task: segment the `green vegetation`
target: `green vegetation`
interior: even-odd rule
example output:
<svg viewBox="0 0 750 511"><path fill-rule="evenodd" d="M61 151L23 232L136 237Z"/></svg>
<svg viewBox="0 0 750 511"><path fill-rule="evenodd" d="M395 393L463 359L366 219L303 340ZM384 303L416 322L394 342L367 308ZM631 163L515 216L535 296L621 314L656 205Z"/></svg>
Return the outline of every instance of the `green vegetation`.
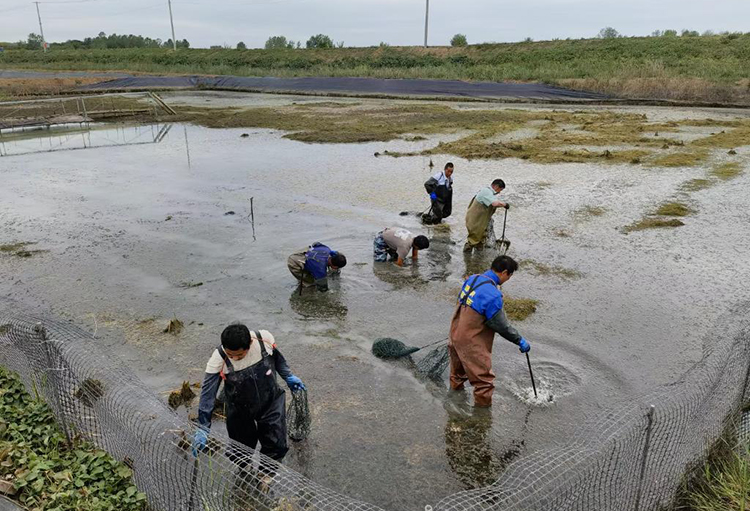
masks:
<svg viewBox="0 0 750 511"><path fill-rule="evenodd" d="M668 155L657 157L649 162L649 166L662 167L691 167L704 162L708 159L709 155L708 151L704 150L692 150L690 151L673 153Z"/></svg>
<svg viewBox="0 0 750 511"><path fill-rule="evenodd" d="M690 511L745 511L750 508L750 451L738 452L732 447L725 436L712 447L707 460L701 469L688 481L679 497L678 509L684 509Z"/></svg>
<svg viewBox="0 0 750 511"><path fill-rule="evenodd" d="M651 229L670 228L683 226L685 224L681 220L675 219L666 219L654 217L646 217L624 228L622 232L627 233L644 230Z"/></svg>
<svg viewBox="0 0 750 511"><path fill-rule="evenodd" d="M509 319L516 321L522 321L537 311L538 300L526 298L516 298L504 297L503 302L506 313Z"/></svg>
<svg viewBox="0 0 750 511"><path fill-rule="evenodd" d="M225 74L260 76L367 76L389 78L425 78L500 81L504 80L539 81L630 98L657 98L701 101L750 102L750 66L746 65L750 44L750 34L695 37L624 37L427 48L408 47L333 48L329 37L323 49L318 45L322 40L313 38L311 49L238 50L230 49L209 50L192 49L175 52L157 48L69 50L63 49L46 52L8 49L0 55L0 67L13 67L59 69L126 70L136 72Z"/></svg>
<svg viewBox="0 0 750 511"><path fill-rule="evenodd" d="M11 482L18 493L13 497L26 508L35 510L120 511L141 511L145 510L146 496L138 491L132 482L132 470L112 459L107 453L79 440L74 440L72 445L68 445L48 406L39 400L31 397L15 375L0 367L0 477Z"/></svg>
<svg viewBox="0 0 750 511"><path fill-rule="evenodd" d="M451 38L450 45L453 47L464 47L468 45L467 37L463 34L456 34Z"/></svg>
<svg viewBox="0 0 750 511"><path fill-rule="evenodd" d="M709 188L714 185L714 181L707 179L700 178L696 178L687 181L681 185L680 190L687 192L691 192L700 191Z"/></svg>
<svg viewBox="0 0 750 511"><path fill-rule="evenodd" d="M543 276L556 276L561 278L570 280L582 277L582 273L576 270L571 269L558 266L552 266L530 259L524 259L519 262L520 268L531 271L531 273Z"/></svg>
<svg viewBox="0 0 750 511"><path fill-rule="evenodd" d="M27 249L28 245L36 244L31 242L21 242L17 243L0 245L0 254L5 254L23 258L28 258L33 256L37 254L46 252L46 250L31 250Z"/></svg>
<svg viewBox="0 0 750 511"><path fill-rule="evenodd" d="M712 176L722 180L729 180L739 176L744 172L740 164L736 162L728 162L714 167L710 173Z"/></svg>
<svg viewBox="0 0 750 511"><path fill-rule="evenodd" d="M265 45L265 49L269 50L276 49L293 49L300 46L300 43L296 43L292 40L288 40L285 36L271 36L266 40Z"/></svg>
<svg viewBox="0 0 750 511"><path fill-rule="evenodd" d="M673 216L682 217L687 216L694 213L694 210L687 206L686 204L677 202L668 202L659 206L654 215L667 216Z"/></svg>
<svg viewBox="0 0 750 511"><path fill-rule="evenodd" d="M585 221L589 220L593 217L597 217L602 216L607 212L607 209L603 207L587 205L582 207L575 210L573 214L574 218L578 221Z"/></svg>

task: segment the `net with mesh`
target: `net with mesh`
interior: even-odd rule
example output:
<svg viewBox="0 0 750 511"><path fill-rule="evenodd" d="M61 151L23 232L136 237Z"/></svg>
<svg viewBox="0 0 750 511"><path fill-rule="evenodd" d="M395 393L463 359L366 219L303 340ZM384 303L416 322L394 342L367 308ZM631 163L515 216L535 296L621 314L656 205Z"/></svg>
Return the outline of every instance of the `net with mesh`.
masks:
<svg viewBox="0 0 750 511"><path fill-rule="evenodd" d="M189 444L196 427L176 414L124 366L99 350L100 340L66 322L24 314L16 308L0 306L0 364L18 373L29 390L34 389L48 402L66 435L86 439L132 468L135 484L148 496L150 508L156 511L261 510L308 511L323 510L380 511L379 507L332 491L253 450L216 434L211 436L208 451L193 459ZM713 330L710 346L699 361L675 383L648 395L632 397L610 405L591 421L583 422L565 445L530 453L505 466L493 484L452 494L432 506L437 511L547 511L668 510L686 475L702 463L713 444L736 423L747 403L746 391L750 368L750 331L747 320L750 309L747 305L735 309L720 329ZM432 357L445 358L445 346L439 346Z"/></svg>
<svg viewBox="0 0 750 511"><path fill-rule="evenodd" d="M289 438L295 441L301 441L306 439L309 435L311 431L311 417L308 403L307 390L298 390L292 392L291 402L290 402L287 413L287 428Z"/></svg>

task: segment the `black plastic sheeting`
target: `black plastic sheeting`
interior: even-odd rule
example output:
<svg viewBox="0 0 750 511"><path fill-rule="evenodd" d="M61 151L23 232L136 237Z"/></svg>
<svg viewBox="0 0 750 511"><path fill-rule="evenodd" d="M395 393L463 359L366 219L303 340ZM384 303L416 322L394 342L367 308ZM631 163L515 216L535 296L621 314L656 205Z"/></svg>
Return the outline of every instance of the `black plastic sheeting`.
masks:
<svg viewBox="0 0 750 511"><path fill-rule="evenodd" d="M409 95L432 97L441 96L488 98L518 98L558 100L586 100L607 99L604 95L580 91L575 91L539 83L472 82L441 80L320 77L286 78L262 77L210 76L132 76L84 86L86 90L169 88L190 88L223 89L255 91L345 93L384 95L390 96Z"/></svg>

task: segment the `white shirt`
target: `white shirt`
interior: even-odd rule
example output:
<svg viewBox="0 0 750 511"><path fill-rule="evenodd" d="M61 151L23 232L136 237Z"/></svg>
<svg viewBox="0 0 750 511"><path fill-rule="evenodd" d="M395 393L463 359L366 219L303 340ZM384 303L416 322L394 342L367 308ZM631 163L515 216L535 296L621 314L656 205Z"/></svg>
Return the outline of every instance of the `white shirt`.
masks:
<svg viewBox="0 0 750 511"><path fill-rule="evenodd" d="M449 179L445 176L444 171L441 171L432 176L438 182L438 186L446 186L449 190L452 186L453 180L452 175Z"/></svg>
<svg viewBox="0 0 750 511"><path fill-rule="evenodd" d="M242 360L231 360L234 370L239 371L251 366L258 362L263 358L260 350L260 343L251 330L251 343L247 354ZM225 363L221 355L218 348L214 351L207 364L205 373L213 374L219 373L225 368ZM262 343L266 350L268 355L272 355L275 344L275 340L272 334L266 330L259 330L263 339Z"/></svg>

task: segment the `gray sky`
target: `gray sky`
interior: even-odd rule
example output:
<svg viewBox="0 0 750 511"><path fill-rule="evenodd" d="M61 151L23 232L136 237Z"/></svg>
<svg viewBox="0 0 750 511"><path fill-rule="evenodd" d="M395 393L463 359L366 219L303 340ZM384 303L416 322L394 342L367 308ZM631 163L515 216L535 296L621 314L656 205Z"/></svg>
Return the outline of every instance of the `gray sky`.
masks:
<svg viewBox="0 0 750 511"><path fill-rule="evenodd" d="M514 0L430 0L430 45L447 45L452 34L465 33L470 43L519 41L527 37L538 39L593 37L603 27L612 26L625 35L647 35L658 29L732 31L750 32L750 0ZM284 35L293 40L306 40L311 34L324 33L349 46L371 46L383 41L393 45L420 45L423 37L425 0L172 0L177 39L187 38L195 48L243 41L250 47L261 47L269 35ZM131 33L167 40L170 36L167 0L50 0L40 3L46 38L51 42L96 35L100 31L111 33ZM28 0L0 0L0 41L16 41L39 29L34 5Z"/></svg>

